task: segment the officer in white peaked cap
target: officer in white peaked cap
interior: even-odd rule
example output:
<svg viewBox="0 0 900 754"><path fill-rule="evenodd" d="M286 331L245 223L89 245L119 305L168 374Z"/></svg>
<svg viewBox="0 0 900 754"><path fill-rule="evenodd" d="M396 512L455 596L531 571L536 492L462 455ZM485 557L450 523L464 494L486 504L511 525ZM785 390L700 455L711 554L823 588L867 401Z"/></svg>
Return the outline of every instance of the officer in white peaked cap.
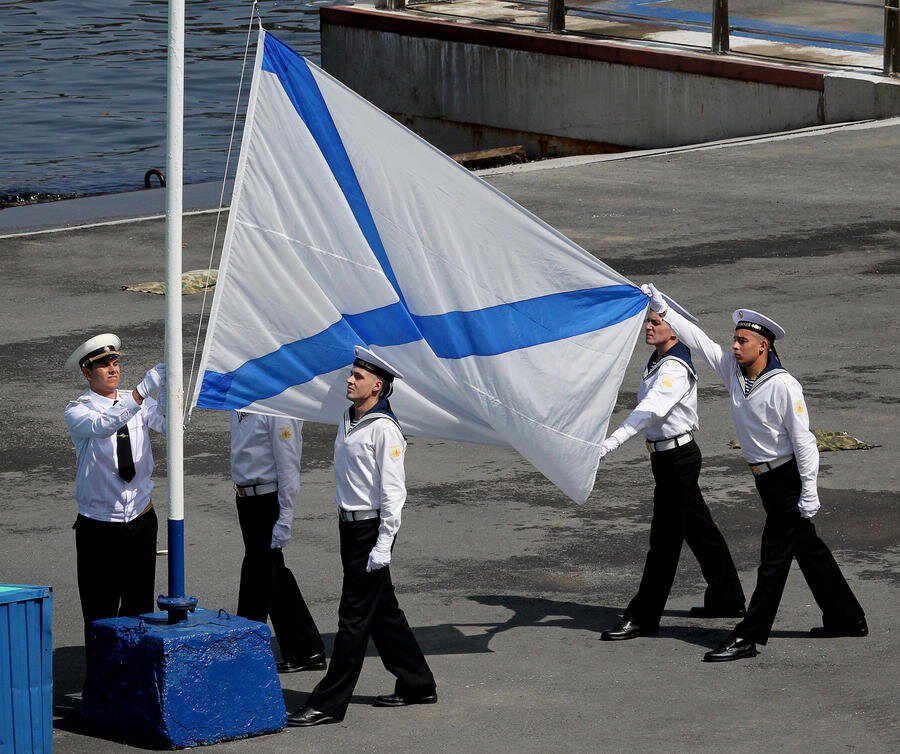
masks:
<svg viewBox="0 0 900 754"><path fill-rule="evenodd" d="M658 313L648 310L645 326L645 342L654 348L647 362L638 391L638 406L601 445L601 459L639 432L645 435L655 484L649 547L639 588L616 627L601 633L601 641L624 640L656 634L676 572L683 543L687 543L697 560L707 584L703 605L690 609L693 618L739 617L743 615L745 599L738 574L728 547L704 500L698 483L702 460L701 451L694 437L699 429L697 406L697 374L692 362L690 349L681 343ZM690 314L678 307L682 314L694 321ZM679 305L667 299L672 308Z"/></svg>
<svg viewBox="0 0 900 754"><path fill-rule="evenodd" d="M119 390L121 341L115 334L105 333L89 339L75 349L65 363L67 369L81 372L88 384L88 390L66 406L65 420L76 451L76 470L75 492L78 514L75 524L78 584L85 626L85 642L89 645L90 625L94 620L125 615L136 615L154 610L157 520L151 501L153 460L148 429L165 432L165 418L158 412L155 397L165 385L165 365L159 364L148 371L142 381L132 390Z"/></svg>
<svg viewBox="0 0 900 754"><path fill-rule="evenodd" d="M388 707L436 703L436 682L396 598L389 565L406 495L404 461L406 442L388 399L395 379L402 379L402 374L381 356L358 345L345 392L352 404L345 413L335 441L334 466L343 577L343 588L339 609L339 623L327 674L317 685L302 708L288 716L288 724L300 727L339 722L344 717L363 664L370 636L387 670L396 677L395 692L376 697L374 705Z"/></svg>
<svg viewBox="0 0 900 754"><path fill-rule="evenodd" d="M743 454L750 467L767 516L761 544L761 559L756 585L745 616L721 645L703 657L710 662L734 660L757 655L756 644L766 644L776 615L792 560L796 560L823 614L823 626L812 629L811 636L865 636L868 632L864 612L824 542L820 539L811 520L820 507L817 486L819 457L815 438L809 428L808 412L800 383L783 368L773 345L786 336L784 328L772 319L750 309L737 309L733 315L735 330L729 355L700 329L671 308L651 284L641 288L650 298L650 307L664 318L679 338L712 367L730 392L733 422Z"/></svg>

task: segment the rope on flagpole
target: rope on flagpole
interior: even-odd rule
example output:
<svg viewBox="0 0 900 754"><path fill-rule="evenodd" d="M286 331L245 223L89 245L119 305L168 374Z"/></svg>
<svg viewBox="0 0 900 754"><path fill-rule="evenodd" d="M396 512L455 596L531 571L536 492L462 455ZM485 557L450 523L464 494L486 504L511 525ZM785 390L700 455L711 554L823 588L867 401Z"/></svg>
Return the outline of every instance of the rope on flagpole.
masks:
<svg viewBox="0 0 900 754"><path fill-rule="evenodd" d="M201 334L203 327L204 316L206 312L208 293L214 261L219 228L223 208L229 168L232 154L238 116L253 25L254 16L256 17L260 31L263 30L259 9L258 0L253 0L245 44L245 48L237 94L229 143L223 177L208 265L206 283L203 288L203 296L201 305L200 320L198 324L188 381L188 390L184 395L194 395L195 381L198 377L195 372ZM185 424L189 423L193 407L186 400L182 420Z"/></svg>

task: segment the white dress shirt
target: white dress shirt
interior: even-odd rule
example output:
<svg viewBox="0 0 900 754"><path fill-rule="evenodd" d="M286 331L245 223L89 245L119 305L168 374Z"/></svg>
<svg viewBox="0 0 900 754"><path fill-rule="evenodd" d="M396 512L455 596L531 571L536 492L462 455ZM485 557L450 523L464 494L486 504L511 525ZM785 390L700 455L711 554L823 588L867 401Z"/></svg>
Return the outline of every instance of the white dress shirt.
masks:
<svg viewBox="0 0 900 754"><path fill-rule="evenodd" d="M300 489L300 470L302 451L302 420L239 412L231 412L231 471L233 482L241 487L276 482L278 487L279 517L273 529L272 547L284 547L291 539L294 508Z"/></svg>
<svg viewBox="0 0 900 754"><path fill-rule="evenodd" d="M668 439L699 429L697 409L697 378L685 362L670 353L672 349L651 366L646 367L638 391L638 405L612 435L621 444L640 432L644 432L647 439L653 441Z"/></svg>
<svg viewBox="0 0 900 754"><path fill-rule="evenodd" d="M727 353L698 327L669 307L664 318L678 338L707 362L730 392L731 410L735 430L745 459L751 464L773 461L794 454L803 485L798 505L803 515L810 518L820 507L817 489L819 458L815 437L809 429L809 419L802 388L797 380L781 368L766 371L757 378L746 397L744 376L732 353Z"/></svg>
<svg viewBox="0 0 900 754"><path fill-rule="evenodd" d="M394 420L384 413L373 411L366 413L351 429L349 411L347 411L338 429L334 447L334 468L337 505L345 511L380 511L380 526L376 546L390 547L401 523L401 513L406 497L404 458L407 445L401 430Z"/></svg>
<svg viewBox="0 0 900 754"><path fill-rule="evenodd" d="M154 465L148 427L160 433L165 433L165 419L157 410L156 400L147 397L140 406L134 401L131 390L118 390L116 401L89 390L67 405L65 412L66 423L76 451L76 472L75 495L79 514L89 518L109 522L128 522L142 514L148 505L153 484L151 477ZM126 423L128 427L136 476L127 482L118 475L116 431Z"/></svg>

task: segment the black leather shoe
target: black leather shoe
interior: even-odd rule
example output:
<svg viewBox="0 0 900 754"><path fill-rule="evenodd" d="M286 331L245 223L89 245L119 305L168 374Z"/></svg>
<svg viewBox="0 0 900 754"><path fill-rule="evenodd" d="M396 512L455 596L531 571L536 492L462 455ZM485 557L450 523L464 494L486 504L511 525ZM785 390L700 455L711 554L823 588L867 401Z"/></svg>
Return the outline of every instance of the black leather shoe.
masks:
<svg viewBox="0 0 900 754"><path fill-rule="evenodd" d="M376 696L372 706L383 707L397 707L418 704L433 704L437 702L437 694L433 694L416 696L403 695L395 693Z"/></svg>
<svg viewBox="0 0 900 754"><path fill-rule="evenodd" d="M863 637L868 635L868 627L865 618L862 618L851 624L814 627L810 631L810 637L815 638L856 637Z"/></svg>
<svg viewBox="0 0 900 754"><path fill-rule="evenodd" d="M326 661L325 654L320 652L305 659L297 661L289 660L284 660L276 663L277 673L291 673L303 671L324 670L326 667Z"/></svg>
<svg viewBox="0 0 900 754"><path fill-rule="evenodd" d="M718 662L729 661L752 657L758 654L755 643L749 641L738 637L730 637L718 647L716 649L706 653L703 658L703 662Z"/></svg>
<svg viewBox="0 0 900 754"><path fill-rule="evenodd" d="M703 606L695 606L690 608L689 613L690 617L707 619L722 618L742 618L745 614L745 608L743 607L736 609L710 608Z"/></svg>
<svg viewBox="0 0 900 754"><path fill-rule="evenodd" d="M615 641L632 639L641 636L648 636L656 633L658 629L647 629L628 619L622 619L613 629L602 632L600 639L604 641Z"/></svg>
<svg viewBox="0 0 900 754"><path fill-rule="evenodd" d="M322 724L331 724L340 722L340 719L326 714L311 707L306 706L287 716L287 725L293 727L309 727Z"/></svg>

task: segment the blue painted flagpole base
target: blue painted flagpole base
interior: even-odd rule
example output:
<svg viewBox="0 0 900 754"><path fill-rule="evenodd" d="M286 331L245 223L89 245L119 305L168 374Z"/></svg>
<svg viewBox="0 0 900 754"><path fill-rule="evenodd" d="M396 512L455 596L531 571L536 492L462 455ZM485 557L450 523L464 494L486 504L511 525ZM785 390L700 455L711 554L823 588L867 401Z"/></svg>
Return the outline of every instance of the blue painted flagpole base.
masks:
<svg viewBox="0 0 900 754"><path fill-rule="evenodd" d="M106 739L120 740L151 748L179 748L276 732L286 725L286 708L270 645L270 630L265 624L224 613L198 608L183 621L172 625L166 612L153 613L134 618L116 618L97 621L92 625L92 642L82 698L82 721L88 731Z"/></svg>

